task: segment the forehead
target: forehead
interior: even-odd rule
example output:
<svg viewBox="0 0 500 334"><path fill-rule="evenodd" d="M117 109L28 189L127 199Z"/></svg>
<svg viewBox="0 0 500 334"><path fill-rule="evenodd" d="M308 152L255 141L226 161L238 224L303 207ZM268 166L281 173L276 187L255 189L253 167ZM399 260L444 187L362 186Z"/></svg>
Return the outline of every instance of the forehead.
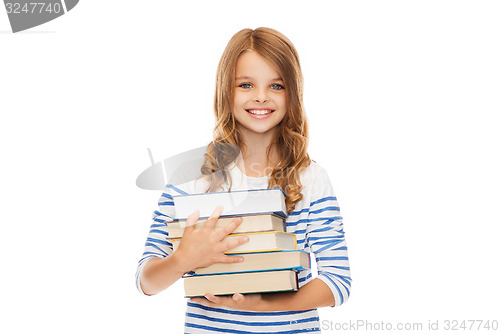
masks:
<svg viewBox="0 0 500 334"><path fill-rule="evenodd" d="M243 76L252 77L256 76L276 79L281 77L276 66L256 52L254 51L246 51L240 55L236 63L235 73L237 78Z"/></svg>

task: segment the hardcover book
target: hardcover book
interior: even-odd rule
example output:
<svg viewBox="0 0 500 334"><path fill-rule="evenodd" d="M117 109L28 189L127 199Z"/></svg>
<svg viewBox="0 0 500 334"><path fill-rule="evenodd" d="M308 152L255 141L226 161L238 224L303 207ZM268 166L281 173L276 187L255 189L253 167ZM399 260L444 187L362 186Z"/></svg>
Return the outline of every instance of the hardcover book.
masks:
<svg viewBox="0 0 500 334"><path fill-rule="evenodd" d="M273 188L269 189L262 189L235 191L192 194L173 196L175 208L175 220L186 220L196 209L200 209L200 218L208 218L216 207L222 205L224 209L221 216L231 216L255 214L274 214L286 218L287 214L285 203L285 196L283 192L280 188Z"/></svg>
<svg viewBox="0 0 500 334"><path fill-rule="evenodd" d="M273 214L261 214L257 215L250 215L240 216L243 221L232 233L247 233L263 231L276 231L285 232L285 225L284 218ZM177 221L167 222L169 237L172 238L181 238L186 225L186 221ZM215 231L223 228L230 224L236 216L230 216L219 218L215 226ZM201 219L196 222L195 227L197 229L203 226L207 219Z"/></svg>
<svg viewBox="0 0 500 334"><path fill-rule="evenodd" d="M225 295L237 293L260 293L269 292L294 291L298 291L297 273L292 270L281 270L277 271L269 271L241 273L214 275L190 276L184 277L185 297L194 297L203 296L207 293L211 293L215 295Z"/></svg>
<svg viewBox="0 0 500 334"><path fill-rule="evenodd" d="M249 242L237 246L225 253L228 254L254 252L267 252L271 251L294 250L296 249L296 238L295 234L283 232L270 231L268 232L246 233L242 234L231 234L224 238L224 241L230 241L235 238L238 238L242 236L249 236ZM178 247L181 241L180 237L179 239L171 239L174 252Z"/></svg>
<svg viewBox="0 0 500 334"><path fill-rule="evenodd" d="M230 263L215 263L209 266L195 269L195 274L197 275L216 274L259 271L292 269L298 271L310 268L310 258L308 253L297 250L293 250L291 251L265 252L236 254L244 258L244 262Z"/></svg>

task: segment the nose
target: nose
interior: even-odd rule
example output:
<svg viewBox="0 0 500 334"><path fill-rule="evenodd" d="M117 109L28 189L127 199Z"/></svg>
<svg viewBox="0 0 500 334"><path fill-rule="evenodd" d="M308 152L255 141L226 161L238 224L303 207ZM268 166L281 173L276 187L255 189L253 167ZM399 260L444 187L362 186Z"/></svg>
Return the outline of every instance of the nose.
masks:
<svg viewBox="0 0 500 334"><path fill-rule="evenodd" d="M268 101L268 97L266 92L265 89L261 89L259 90L255 90L255 92L254 101L259 103L263 103Z"/></svg>

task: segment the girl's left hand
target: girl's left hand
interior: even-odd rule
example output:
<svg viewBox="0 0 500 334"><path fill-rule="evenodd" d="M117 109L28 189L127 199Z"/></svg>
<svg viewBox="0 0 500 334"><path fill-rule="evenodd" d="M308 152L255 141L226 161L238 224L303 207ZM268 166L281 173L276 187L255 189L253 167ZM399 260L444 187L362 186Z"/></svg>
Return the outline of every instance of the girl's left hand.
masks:
<svg viewBox="0 0 500 334"><path fill-rule="evenodd" d="M191 301L200 303L203 305L211 307L218 307L222 306L252 311L265 311L265 304L261 294L258 293L254 294L249 294L245 295L237 293L231 296L214 296L213 294L207 293L204 297L200 297L190 298Z"/></svg>

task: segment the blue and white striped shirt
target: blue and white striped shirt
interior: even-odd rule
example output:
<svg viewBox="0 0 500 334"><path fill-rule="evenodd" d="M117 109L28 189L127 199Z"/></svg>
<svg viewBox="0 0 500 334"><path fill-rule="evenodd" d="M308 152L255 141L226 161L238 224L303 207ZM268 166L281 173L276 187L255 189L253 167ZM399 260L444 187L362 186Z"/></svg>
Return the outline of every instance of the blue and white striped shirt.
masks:
<svg viewBox="0 0 500 334"><path fill-rule="evenodd" d="M335 306L339 306L347 300L350 292L351 281L348 257L341 216L335 195L326 171L313 161L300 175L303 197L286 220L286 231L297 234L297 249L313 254L316 261L318 272L313 274L310 268L299 272L299 287L318 277L329 286L335 298ZM273 312L254 312L222 307L218 308L209 307L188 301L185 322L185 333L233 333L237 334L252 333L320 333L320 324L317 310ZM159 200L159 208L153 213L153 222L147 239L143 256L139 262L136 278L137 287L141 293L140 276L144 266L152 257L166 257L172 253L172 245L168 240L168 231L166 222L171 221L176 214L172 197L180 194L205 192L207 183L201 179L178 186L168 185ZM268 187L268 177L256 178L248 177L235 167L230 170L232 181L232 190L259 189Z"/></svg>

